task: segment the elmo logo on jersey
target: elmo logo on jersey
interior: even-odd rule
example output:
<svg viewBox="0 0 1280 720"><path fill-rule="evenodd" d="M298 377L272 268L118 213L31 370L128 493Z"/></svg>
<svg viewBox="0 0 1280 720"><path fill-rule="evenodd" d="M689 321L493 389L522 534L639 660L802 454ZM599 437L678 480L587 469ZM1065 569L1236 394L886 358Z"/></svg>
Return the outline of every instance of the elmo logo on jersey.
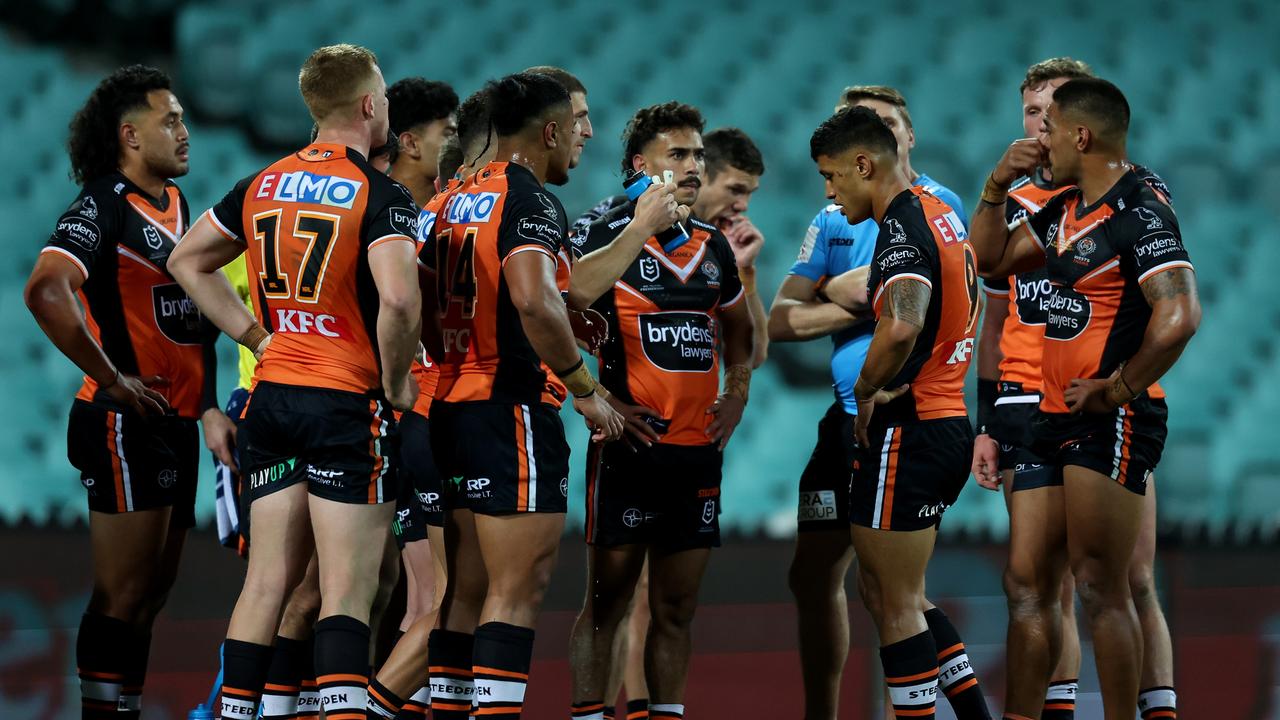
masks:
<svg viewBox="0 0 1280 720"><path fill-rule="evenodd" d="M1088 325L1091 315L1091 305L1087 297L1071 288L1058 287L1048 301L1048 312L1046 338L1056 340L1071 340L1080 336Z"/></svg>
<svg viewBox="0 0 1280 720"><path fill-rule="evenodd" d="M492 191L471 194L455 194L448 200L445 211L446 221L452 224L483 223L489 221L500 194Z"/></svg>
<svg viewBox="0 0 1280 720"><path fill-rule="evenodd" d="M709 372L714 367L716 336L711 317L704 313L684 312L661 312L638 315L642 349L649 361L662 370L673 372Z"/></svg>
<svg viewBox="0 0 1280 720"><path fill-rule="evenodd" d="M351 209L363 183L357 180L339 176L319 175L304 171L283 173L273 172L262 174L260 185L256 195L258 199L271 199L276 201L317 204L346 209Z"/></svg>

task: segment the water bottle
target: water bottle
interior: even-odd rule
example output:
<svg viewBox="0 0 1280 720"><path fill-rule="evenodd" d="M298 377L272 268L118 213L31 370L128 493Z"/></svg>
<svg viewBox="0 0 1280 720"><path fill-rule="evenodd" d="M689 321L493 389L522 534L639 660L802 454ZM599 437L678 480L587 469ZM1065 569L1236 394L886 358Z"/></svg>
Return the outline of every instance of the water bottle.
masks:
<svg viewBox="0 0 1280 720"><path fill-rule="evenodd" d="M683 227L677 222L667 229L655 235L655 238L668 254L672 252L691 239ZM653 184L653 180L648 175L641 171L635 170L627 176L623 183L624 191L631 202L636 202L640 196Z"/></svg>
<svg viewBox="0 0 1280 720"><path fill-rule="evenodd" d="M196 707L188 712L187 720L214 720L215 716L213 710L205 705L203 702Z"/></svg>

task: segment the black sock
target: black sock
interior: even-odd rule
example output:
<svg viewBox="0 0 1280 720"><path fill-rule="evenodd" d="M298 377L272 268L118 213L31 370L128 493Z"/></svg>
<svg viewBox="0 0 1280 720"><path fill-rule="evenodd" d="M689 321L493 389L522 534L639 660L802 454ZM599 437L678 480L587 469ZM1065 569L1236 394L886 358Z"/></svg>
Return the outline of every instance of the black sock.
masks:
<svg viewBox="0 0 1280 720"><path fill-rule="evenodd" d="M132 628L123 621L103 615L85 613L82 617L76 643L76 658L81 687L82 717L86 720L119 720L119 703L128 665L124 656L134 634Z"/></svg>
<svg viewBox="0 0 1280 720"><path fill-rule="evenodd" d="M313 637L305 641L301 661L301 678L297 706L297 720L311 720L319 717L320 711L320 703L314 662L315 646Z"/></svg>
<svg viewBox="0 0 1280 720"><path fill-rule="evenodd" d="M1078 681L1073 679L1050 682L1048 687L1041 719L1046 720L1074 720L1076 694L1078 690Z"/></svg>
<svg viewBox="0 0 1280 720"><path fill-rule="evenodd" d="M572 703L571 708L571 720L604 720L605 716L605 707L602 701L596 700L591 700L583 702Z"/></svg>
<svg viewBox="0 0 1280 720"><path fill-rule="evenodd" d="M611 705L605 705L603 711L604 720L616 720L616 707Z"/></svg>
<svg viewBox="0 0 1280 720"><path fill-rule="evenodd" d="M131 635L126 659L127 664L124 670L124 680L120 698L120 710L117 714L117 720L139 720L141 712L143 691L147 670L152 637L149 630L144 632L135 630Z"/></svg>
<svg viewBox="0 0 1280 720"><path fill-rule="evenodd" d="M534 630L498 622L489 622L478 627L475 634L472 666L475 686L475 715L485 715L486 720L517 720L522 712L534 641Z"/></svg>
<svg viewBox="0 0 1280 720"><path fill-rule="evenodd" d="M1164 686L1158 686L1140 690L1138 705L1143 720L1176 720L1177 715L1176 708L1176 693L1174 687Z"/></svg>
<svg viewBox="0 0 1280 720"><path fill-rule="evenodd" d="M405 701L381 684L375 677L368 685L367 714L369 720L394 720L404 705Z"/></svg>
<svg viewBox="0 0 1280 720"><path fill-rule="evenodd" d="M223 683L221 691L220 717L224 720L252 720L257 717L259 703L273 652L271 647L227 638L223 646Z"/></svg>
<svg viewBox="0 0 1280 720"><path fill-rule="evenodd" d="M322 619L315 624L315 669L320 700L326 717L363 717L366 711L369 664L370 629L367 625L349 616L337 615Z"/></svg>
<svg viewBox="0 0 1280 720"><path fill-rule="evenodd" d="M430 632L428 654L430 670L430 707L433 720L469 720L474 699L474 685L472 672L474 635L438 629Z"/></svg>
<svg viewBox="0 0 1280 720"><path fill-rule="evenodd" d="M265 683L261 703L263 720L293 720L298 715L298 700L305 667L310 666L307 655L314 651L309 641L302 641L276 636L272 656Z"/></svg>
<svg viewBox="0 0 1280 720"><path fill-rule="evenodd" d="M964 644L955 628L943 611L935 607L925 612L925 618L936 645L939 674L938 679L939 691L945 695L958 720L990 720L991 716L977 678L971 666Z"/></svg>
<svg viewBox="0 0 1280 720"><path fill-rule="evenodd" d="M880 648L880 655L886 682L888 686L896 717L902 720L918 720L922 718L933 718L938 680L937 650L930 632L927 630L914 636Z"/></svg>
<svg viewBox="0 0 1280 720"><path fill-rule="evenodd" d="M626 720L648 720L649 716L649 703L648 698L643 697L634 699L628 698L626 706Z"/></svg>

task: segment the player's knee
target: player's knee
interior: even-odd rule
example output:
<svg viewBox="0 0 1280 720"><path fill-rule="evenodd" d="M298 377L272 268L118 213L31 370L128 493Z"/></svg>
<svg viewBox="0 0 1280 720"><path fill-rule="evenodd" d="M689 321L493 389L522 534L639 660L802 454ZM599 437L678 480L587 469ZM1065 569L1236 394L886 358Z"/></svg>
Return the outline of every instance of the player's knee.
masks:
<svg viewBox="0 0 1280 720"><path fill-rule="evenodd" d="M651 622L660 631L684 630L691 626L697 607L697 592L662 592L656 597L650 597Z"/></svg>
<svg viewBox="0 0 1280 720"><path fill-rule="evenodd" d="M857 579L857 589L864 605L873 618L878 620L883 614L883 603L880 593L879 585L874 576L859 571Z"/></svg>
<svg viewBox="0 0 1280 720"><path fill-rule="evenodd" d="M157 606L157 598L149 593L145 582L129 580L110 587L95 587L90 599L90 612L116 618L135 625L147 624L155 615L163 604L162 598Z"/></svg>
<svg viewBox="0 0 1280 720"><path fill-rule="evenodd" d="M1129 604L1128 579L1125 572L1117 572L1099 560L1087 559L1073 564L1076 591L1086 612L1092 615L1106 608Z"/></svg>
<svg viewBox="0 0 1280 720"><path fill-rule="evenodd" d="M1135 607L1141 612L1144 608L1157 602L1157 597L1154 582L1154 575L1150 566L1142 565L1135 565L1130 568L1128 580L1130 591Z"/></svg>
<svg viewBox="0 0 1280 720"><path fill-rule="evenodd" d="M1016 563L1010 563L1005 569L1003 577L1003 585L1010 613L1020 615L1037 613L1050 603L1059 602L1060 594L1056 588L1050 588L1050 583L1032 568Z"/></svg>

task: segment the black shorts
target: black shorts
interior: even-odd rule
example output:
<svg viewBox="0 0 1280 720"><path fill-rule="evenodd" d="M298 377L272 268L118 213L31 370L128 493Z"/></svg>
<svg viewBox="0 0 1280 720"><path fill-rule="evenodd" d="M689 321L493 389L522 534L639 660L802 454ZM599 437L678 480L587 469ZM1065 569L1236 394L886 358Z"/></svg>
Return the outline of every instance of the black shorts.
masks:
<svg viewBox="0 0 1280 720"><path fill-rule="evenodd" d="M1014 476L1011 491L1027 490L1061 484L1060 476L1056 477L1029 449L1032 443L1031 422L1038 412L1038 406L1042 396L1037 392L1024 392L1020 383L1001 382L992 420L987 432L999 445L999 471L1014 470Z"/></svg>
<svg viewBox="0 0 1280 720"><path fill-rule="evenodd" d="M798 532L838 530L847 533L850 487L857 446L854 431L855 416L848 414L841 402L836 401L818 423L817 443L800 478L798 512Z"/></svg>
<svg viewBox="0 0 1280 720"><path fill-rule="evenodd" d="M1033 439L1031 450L1055 474L1057 483L1062 483L1062 468L1069 465L1087 468L1106 476L1138 495L1145 495L1148 478L1160 460L1167 435L1167 405L1163 399L1152 399L1144 394L1123 407L1109 413L1098 415L1079 415L1038 413L1031 423Z"/></svg>
<svg viewBox="0 0 1280 720"><path fill-rule="evenodd" d="M403 550L404 544L427 539L427 525L442 527L444 520L441 477L436 467L431 446L430 419L409 410L402 414L399 423L400 445L400 478L395 521L392 526L399 547Z"/></svg>
<svg viewBox="0 0 1280 720"><path fill-rule="evenodd" d="M869 430L870 448L860 448L851 490L850 519L853 524L882 530L913 531L938 525L945 510L953 504L969 478L973 449L974 433L967 417L922 421L896 426L878 426L873 423Z"/></svg>
<svg viewBox="0 0 1280 720"><path fill-rule="evenodd" d="M384 399L352 392L260 382L255 388L238 431L237 443L247 484L242 488L246 507L255 500L301 482L308 483L310 495L349 504L376 504L395 500L398 457L398 436L392 408Z"/></svg>
<svg viewBox="0 0 1280 720"><path fill-rule="evenodd" d="M720 546L719 514L723 455L714 445L692 446L658 444L634 449L626 441L602 444L592 443L588 453L586 509L586 539L589 544L607 547L643 543L667 552Z"/></svg>
<svg viewBox="0 0 1280 720"><path fill-rule="evenodd" d="M569 449L557 408L545 404L521 405L493 402L473 402L451 403L436 400L432 404L432 447L444 487L443 500L444 510L466 509L484 515L502 515L531 512L548 513L565 513L567 508Z"/></svg>
<svg viewBox="0 0 1280 720"><path fill-rule="evenodd" d="M82 485L87 489L90 511L112 514L172 507L171 525L188 528L195 526L194 507L199 469L200 435L196 420L171 416L143 417L133 410L76 399L70 411L67 440L69 462L80 472Z"/></svg>

